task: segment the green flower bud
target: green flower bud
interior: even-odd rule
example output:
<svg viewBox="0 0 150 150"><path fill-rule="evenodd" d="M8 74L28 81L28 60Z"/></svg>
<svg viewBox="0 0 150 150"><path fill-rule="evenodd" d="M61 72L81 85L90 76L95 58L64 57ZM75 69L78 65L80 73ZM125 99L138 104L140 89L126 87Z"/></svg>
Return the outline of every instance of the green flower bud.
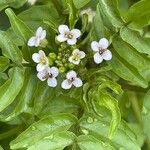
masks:
<svg viewBox="0 0 150 150"><path fill-rule="evenodd" d="M62 43L61 45L61 49L66 49L68 47L67 43Z"/></svg>
<svg viewBox="0 0 150 150"><path fill-rule="evenodd" d="M71 69L72 69L76 66L72 63L69 63L68 67Z"/></svg>
<svg viewBox="0 0 150 150"><path fill-rule="evenodd" d="M54 63L52 59L49 59L49 64L51 67Z"/></svg>
<svg viewBox="0 0 150 150"><path fill-rule="evenodd" d="M57 55L54 53L49 53L49 58L53 60L56 60Z"/></svg>
<svg viewBox="0 0 150 150"><path fill-rule="evenodd" d="M48 43L47 39L43 39L42 41L41 39L40 46L40 47L45 48L48 44Z"/></svg>
<svg viewBox="0 0 150 150"><path fill-rule="evenodd" d="M64 73L66 70L66 68L64 67L60 67L59 70L60 73Z"/></svg>

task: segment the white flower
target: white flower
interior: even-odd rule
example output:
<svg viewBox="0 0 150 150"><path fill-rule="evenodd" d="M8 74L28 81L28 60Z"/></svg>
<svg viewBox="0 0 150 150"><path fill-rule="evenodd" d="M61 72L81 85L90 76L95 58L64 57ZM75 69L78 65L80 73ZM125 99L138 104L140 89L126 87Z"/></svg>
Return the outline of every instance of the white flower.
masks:
<svg viewBox="0 0 150 150"><path fill-rule="evenodd" d="M60 25L58 29L60 33L56 38L59 42L63 42L68 41L66 42L70 45L72 45L76 44L77 40L77 37L78 39L81 35L81 31L77 29L74 29L70 31L67 25Z"/></svg>
<svg viewBox="0 0 150 150"><path fill-rule="evenodd" d="M107 60L111 60L112 59L112 55L111 51L107 49L109 45L109 41L105 38L101 38L99 42L94 41L91 43L91 47L94 52L95 52L94 56L94 60L96 64L98 64L102 62L104 60L102 59Z"/></svg>
<svg viewBox="0 0 150 150"><path fill-rule="evenodd" d="M41 45L40 44L46 37L46 30L42 30L44 29L41 27L39 27L36 32L36 35L32 37L28 40L28 46L32 47L33 46L37 47Z"/></svg>
<svg viewBox="0 0 150 150"><path fill-rule="evenodd" d="M44 52L45 51L40 50L38 53L34 53L32 56L33 61L36 63L38 63L37 67L36 68L38 72L42 71L46 68L48 67L49 63L49 61Z"/></svg>
<svg viewBox="0 0 150 150"><path fill-rule="evenodd" d="M77 77L77 73L74 71L72 70L68 72L66 76L67 79L62 82L61 87L64 89L69 89L73 86L77 87L81 87L83 84L81 79Z"/></svg>
<svg viewBox="0 0 150 150"><path fill-rule="evenodd" d="M44 71L38 72L37 77L42 81L43 81L47 80L48 86L52 87L56 87L57 86L57 82L56 77L57 77L59 73L58 68L54 67L50 67L52 68L48 67L43 70Z"/></svg>
<svg viewBox="0 0 150 150"><path fill-rule="evenodd" d="M94 17L95 17L96 14L97 13L90 8L88 8L86 9L82 11L81 10L81 15L87 14L88 16L88 22L92 22Z"/></svg>
<svg viewBox="0 0 150 150"><path fill-rule="evenodd" d="M80 63L81 59L83 59L85 57L85 53L84 52L79 50L80 49L75 49L72 53L72 54L69 58L69 62L74 63L72 64L78 65Z"/></svg>

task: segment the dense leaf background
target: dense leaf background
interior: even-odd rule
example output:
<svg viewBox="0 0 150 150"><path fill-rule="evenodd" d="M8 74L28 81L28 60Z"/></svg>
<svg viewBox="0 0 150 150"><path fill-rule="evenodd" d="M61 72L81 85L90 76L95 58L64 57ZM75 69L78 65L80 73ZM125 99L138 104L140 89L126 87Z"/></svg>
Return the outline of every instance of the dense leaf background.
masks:
<svg viewBox="0 0 150 150"><path fill-rule="evenodd" d="M25 0L0 0L0 150L8 150L12 149L25 150L100 150L150 150L150 82L150 0L37 0L36 4L32 6ZM27 46L27 41L34 33L40 25L47 30L47 38L50 47L44 49L48 55L51 51L57 53L58 46L54 39L57 34L57 29L60 24L68 24L71 28L76 27L82 31L82 35L80 44L83 51L91 53L90 43L94 40L98 40L103 37L109 38L111 43L110 48L113 54L113 59L107 63L105 62L99 65L93 64L91 59L87 60L87 64L86 68L79 68L80 77L85 81L83 87L78 89L73 88L67 91L61 89L60 86L53 88L48 87L47 84L37 79L35 65L31 59L32 54L39 50L36 48L31 48ZM92 22L88 22L88 14L81 15L81 11L90 7L96 14Z"/></svg>

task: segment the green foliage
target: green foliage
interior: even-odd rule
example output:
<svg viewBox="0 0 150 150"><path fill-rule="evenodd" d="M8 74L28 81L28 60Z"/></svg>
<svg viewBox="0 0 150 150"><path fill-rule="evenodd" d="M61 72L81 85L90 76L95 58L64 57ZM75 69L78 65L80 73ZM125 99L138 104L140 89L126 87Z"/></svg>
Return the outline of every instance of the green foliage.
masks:
<svg viewBox="0 0 150 150"><path fill-rule="evenodd" d="M148 150L150 147L150 129L149 125L150 121L150 93L149 89L150 75L150 32L149 28L150 22L150 0L93 0L38 0L33 6L28 4L27 0L0 0L0 6L1 14L7 16L6 23L9 28L0 25L0 29L7 29L4 31L0 30L0 129L0 150L18 149L37 150L129 150ZM55 54L55 59L57 59L59 54L66 55L68 50L73 50L78 48L86 53L87 56L78 67L69 65L76 71L83 81L83 87L64 90L60 87L65 75L63 72L58 78L58 86L54 88L49 87L46 82L40 81L37 77L36 67L32 60L32 55L41 49L45 51L46 55ZM113 56L112 60L98 64L94 64L92 51L90 46L92 41L97 41L104 37L110 40L110 44L108 49L112 52ZM65 43L61 44L55 39L58 34L58 26L62 24L67 24L71 29L76 28L82 31L81 37L76 45L69 46ZM29 39L35 35L36 29L41 26L48 32L46 37L48 44L46 48L36 47L29 47L27 44ZM65 66L68 63L61 60ZM3 17L0 17L0 21L3 22ZM96 14L92 21L93 14ZM87 8L92 8L92 11Z"/></svg>

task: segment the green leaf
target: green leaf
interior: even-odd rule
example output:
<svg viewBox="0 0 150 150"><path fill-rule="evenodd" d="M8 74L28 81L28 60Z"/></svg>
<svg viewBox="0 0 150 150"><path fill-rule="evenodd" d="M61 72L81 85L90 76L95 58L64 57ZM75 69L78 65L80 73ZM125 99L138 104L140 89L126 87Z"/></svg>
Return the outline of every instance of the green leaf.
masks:
<svg viewBox="0 0 150 150"><path fill-rule="evenodd" d="M137 70L137 69L130 65L129 63L118 56L117 57L114 55L113 54L113 58L109 63L112 67L113 68L112 71L118 75L120 77L126 80L138 85L144 87L142 88L146 88L148 85L148 83L146 81Z"/></svg>
<svg viewBox="0 0 150 150"><path fill-rule="evenodd" d="M14 32L18 35L17 36L21 37L24 41L26 44L27 42L27 40L34 34L28 26L21 20L20 20L10 8L9 8L5 10L6 13L9 18L10 22Z"/></svg>
<svg viewBox="0 0 150 150"><path fill-rule="evenodd" d="M20 68L16 67L14 67L12 71L11 69L12 73L11 71L12 74L8 80L0 87L0 112L6 108L6 107L12 103L20 91L23 85L24 77L24 70Z"/></svg>
<svg viewBox="0 0 150 150"><path fill-rule="evenodd" d="M36 6L36 5L22 12L18 15L19 19L23 20L25 23L27 25L34 30L36 30L39 26L43 26L44 25L44 21L49 21L55 26L53 27L57 27L62 21L64 19L63 16L60 17L55 7L51 1L50 0L48 5L40 5Z"/></svg>
<svg viewBox="0 0 150 150"><path fill-rule="evenodd" d="M143 127L145 135L147 135L150 141L150 128L149 124L150 120L150 101L149 103L150 97L150 89L146 94L144 98L143 109L142 122L143 120Z"/></svg>
<svg viewBox="0 0 150 150"><path fill-rule="evenodd" d="M40 142L36 143L32 146L27 149L30 150L40 150L42 149L47 150L51 149L52 150L62 150L67 146L72 145L75 140L75 135L73 133L66 131L63 132L55 133L51 135L46 137L42 140Z"/></svg>
<svg viewBox="0 0 150 150"><path fill-rule="evenodd" d="M97 98L98 98L99 102L99 105L101 105L105 107L109 110L111 111L112 117L111 123L110 126L109 137L112 138L118 127L120 123L121 119L121 114L119 109L117 100L108 94L106 93L100 92Z"/></svg>
<svg viewBox="0 0 150 150"><path fill-rule="evenodd" d="M54 88L50 88L47 84L48 83L44 83L40 81L39 81L37 85L37 86L34 97L34 113L37 115L41 113L43 109L46 110L45 108L53 99L55 95L55 90Z"/></svg>
<svg viewBox="0 0 150 150"><path fill-rule="evenodd" d="M115 36L112 40L112 41L114 48L114 49L120 56L121 57L127 61L129 63L140 71L145 69L149 69L150 67L150 59L149 59L145 56L136 51L134 48L127 43L122 40L119 36Z"/></svg>
<svg viewBox="0 0 150 150"><path fill-rule="evenodd" d="M77 9L79 9L83 7L91 1L92 0L73 0L74 4Z"/></svg>
<svg viewBox="0 0 150 150"><path fill-rule="evenodd" d="M3 72L4 71L8 68L9 64L9 59L5 57L1 56L0 57L0 72Z"/></svg>
<svg viewBox="0 0 150 150"><path fill-rule="evenodd" d="M56 115L48 116L35 123L34 123L27 129L23 132L13 141L10 144L11 149L28 148L35 144L35 143L39 143L40 146L40 141L44 140L44 138L52 136L55 132L60 132L68 130L72 125L76 123L77 120L76 119L73 115L67 114L59 114L61 115Z"/></svg>
<svg viewBox="0 0 150 150"><path fill-rule="evenodd" d="M25 2L28 0L20 0L22 1L18 0L6 0L8 1L4 0L0 0L0 10L1 10L9 6L16 8L18 8L25 4Z"/></svg>
<svg viewBox="0 0 150 150"><path fill-rule="evenodd" d="M102 16L100 9L100 4L97 5L96 14L94 18L93 25L93 31L91 36L95 36L92 38L95 39L96 38L98 40L103 37L104 37L105 31L104 33L105 29L102 19L102 18L101 14ZM93 34L94 32L94 35Z"/></svg>
<svg viewBox="0 0 150 150"><path fill-rule="evenodd" d="M136 27L140 28L146 26L150 24L150 11L149 7L150 5L150 1L148 0L141 0L134 4L129 8L127 16L128 16L128 21L132 23L129 24L129 26Z"/></svg>
<svg viewBox="0 0 150 150"><path fill-rule="evenodd" d="M132 30L125 27L121 29L120 34L123 40L130 44L132 46L139 52L141 53L150 54L149 47L150 49L150 39L141 37L137 32Z"/></svg>
<svg viewBox="0 0 150 150"><path fill-rule="evenodd" d="M66 0L67 6L68 6L69 14L69 22L70 28L73 28L77 20L78 16L77 10L74 5L73 0Z"/></svg>
<svg viewBox="0 0 150 150"><path fill-rule="evenodd" d="M1 145L0 146L0 150L4 150Z"/></svg>
<svg viewBox="0 0 150 150"><path fill-rule="evenodd" d="M36 76L31 69L27 68L25 71L25 75L24 79L25 78L23 86L18 96L19 101L16 105L12 112L8 115L0 115L0 120L3 121L9 121L23 112L25 112L32 113L30 109L32 102L37 83L37 78Z"/></svg>
<svg viewBox="0 0 150 150"><path fill-rule="evenodd" d="M2 49L2 51L3 55L7 57L17 64L20 65L22 64L22 55L20 50L15 44L15 42L14 44L12 39L10 39L10 38L7 34L6 32L2 31L0 31L0 46Z"/></svg>
<svg viewBox="0 0 150 150"><path fill-rule="evenodd" d="M81 149L82 150L117 150L108 143L104 143L103 141L101 141L98 139L90 135L82 135L78 137L78 144Z"/></svg>
<svg viewBox="0 0 150 150"><path fill-rule="evenodd" d="M104 117L100 118L96 117L97 116L90 115L93 120L93 122L91 121L89 122L88 120L89 116L85 116L81 119L80 124L81 130L85 135L89 134L93 136L99 140L101 140L108 143L113 146L118 150L118 149L131 150L141 150L138 144L137 145L137 140L135 135L132 131L125 123L121 123L119 127L110 141L110 139L108 139L109 126L109 122Z"/></svg>
<svg viewBox="0 0 150 150"><path fill-rule="evenodd" d="M122 94L123 92L122 88L121 87L118 83L112 81L106 78L100 77L100 80L102 84L101 83L100 88L104 88L107 87L114 91L116 94Z"/></svg>
<svg viewBox="0 0 150 150"><path fill-rule="evenodd" d="M99 0L100 9L103 13L105 16L105 18L103 18L105 22L106 18L107 18L112 25L113 26L119 28L123 26L123 22L119 15L117 11L116 11L117 9L112 0Z"/></svg>

